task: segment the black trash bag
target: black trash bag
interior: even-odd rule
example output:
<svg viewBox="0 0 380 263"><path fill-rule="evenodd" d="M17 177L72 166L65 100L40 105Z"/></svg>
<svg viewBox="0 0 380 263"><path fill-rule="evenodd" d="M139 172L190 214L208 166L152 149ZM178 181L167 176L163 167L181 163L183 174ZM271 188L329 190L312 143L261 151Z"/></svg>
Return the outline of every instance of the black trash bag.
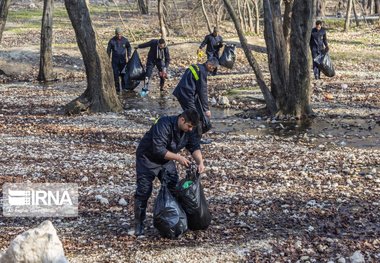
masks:
<svg viewBox="0 0 380 263"><path fill-rule="evenodd" d="M188 230L187 218L185 213L179 204L170 192L166 184L165 179L165 174L164 174L161 187L154 204L153 223L154 227L158 230L161 236L164 237L173 239L184 233Z"/></svg>
<svg viewBox="0 0 380 263"><path fill-rule="evenodd" d="M211 130L212 126L210 119L206 115L204 111L201 103L199 97L196 97L195 105L200 116L201 133L203 134Z"/></svg>
<svg viewBox="0 0 380 263"><path fill-rule="evenodd" d="M181 180L176 187L176 194L179 202L185 211L187 218L188 222L188 226L190 230L202 230L207 229L211 222L211 215L209 210L207 201L204 194L202 186L200 182L199 174L196 170L196 166L191 166L187 171L186 178Z"/></svg>
<svg viewBox="0 0 380 263"><path fill-rule="evenodd" d="M135 50L132 55L131 59L128 61L126 69L126 73L128 74L128 79L131 80L144 80L145 78L145 74L146 74L138 53L137 50Z"/></svg>
<svg viewBox="0 0 380 263"><path fill-rule="evenodd" d="M224 50L219 60L219 64L224 67L231 69L233 68L236 58L236 46L232 44L226 44L224 48Z"/></svg>
<svg viewBox="0 0 380 263"><path fill-rule="evenodd" d="M328 77L332 77L335 76L335 72L330 56L328 52L318 55L314 60L314 61L318 66L318 67L322 73Z"/></svg>
<svg viewBox="0 0 380 263"><path fill-rule="evenodd" d="M127 70L125 75L124 73L124 77L125 87L123 87L124 89L129 90L133 90L142 82L139 80L131 80L131 78L130 80Z"/></svg>

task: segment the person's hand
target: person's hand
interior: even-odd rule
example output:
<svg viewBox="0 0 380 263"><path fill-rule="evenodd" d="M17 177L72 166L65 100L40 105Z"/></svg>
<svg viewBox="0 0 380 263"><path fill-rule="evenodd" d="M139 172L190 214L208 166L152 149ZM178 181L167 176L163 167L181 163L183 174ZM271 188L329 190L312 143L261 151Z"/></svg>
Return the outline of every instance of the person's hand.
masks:
<svg viewBox="0 0 380 263"><path fill-rule="evenodd" d="M197 55L198 54L202 52L202 49L200 47L197 51Z"/></svg>
<svg viewBox="0 0 380 263"><path fill-rule="evenodd" d="M138 48L138 46L135 46L134 49L137 50Z"/></svg>
<svg viewBox="0 0 380 263"><path fill-rule="evenodd" d="M211 111L206 111L205 114L208 118L211 118Z"/></svg>
<svg viewBox="0 0 380 263"><path fill-rule="evenodd" d="M190 161L188 160L184 157L179 155L178 159L177 161L182 165L186 167L188 167L190 165Z"/></svg>
<svg viewBox="0 0 380 263"><path fill-rule="evenodd" d="M197 168L197 169L199 173L203 173L205 171L205 167L203 163L204 162L200 163Z"/></svg>

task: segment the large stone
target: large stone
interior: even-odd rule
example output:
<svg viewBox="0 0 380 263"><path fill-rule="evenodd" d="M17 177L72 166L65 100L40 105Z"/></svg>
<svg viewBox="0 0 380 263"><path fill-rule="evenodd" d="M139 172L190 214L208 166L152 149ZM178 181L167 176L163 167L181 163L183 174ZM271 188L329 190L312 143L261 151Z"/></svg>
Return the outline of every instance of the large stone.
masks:
<svg viewBox="0 0 380 263"><path fill-rule="evenodd" d="M28 230L16 237L11 243L9 247L0 258L0 263L68 263L67 259L65 258L62 244L57 235L56 230L50 221L48 220L42 223L36 228Z"/></svg>

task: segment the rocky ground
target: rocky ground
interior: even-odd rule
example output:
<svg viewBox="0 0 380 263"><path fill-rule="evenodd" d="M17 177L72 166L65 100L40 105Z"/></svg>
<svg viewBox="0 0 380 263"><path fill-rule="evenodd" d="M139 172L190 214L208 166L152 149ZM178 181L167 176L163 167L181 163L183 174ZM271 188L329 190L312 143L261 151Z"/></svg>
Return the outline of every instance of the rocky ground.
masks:
<svg viewBox="0 0 380 263"><path fill-rule="evenodd" d="M131 226L133 222L133 197L135 185L135 152L137 144L152 122L152 118L163 113L177 113L180 109L169 92L162 96L155 90L149 98L139 99L134 92L119 95L125 106L122 113L86 114L75 116L66 116L61 113L63 106L81 94L85 88L83 64L70 28L59 26L55 35L54 63L58 81L46 86L34 81L38 71L38 28L33 31L11 30L19 25L13 19L5 32L1 48L0 67L2 71L0 90L0 185L6 182L47 182L78 183L80 191L79 217L75 218L51 218L70 262L298 262L380 262L380 201L380 119L379 28L371 26L345 34L333 28L329 31L330 47L337 73L336 77L311 84L314 88L313 105L317 117L308 123L282 122L270 119L260 110L264 106L253 75L239 48L237 66L232 70L221 69L220 75L209 79L210 93L214 116L214 130L205 136L214 142L202 148L206 161L207 170L201 177L213 218L211 226L205 231L188 232L176 240L162 239L152 225L152 205L159 188L157 181L149 206L147 236L135 239ZM171 38L173 60L168 88L173 88L187 64L197 61L193 55L201 38L194 40ZM43 222L43 218L10 218L0 217L0 251L5 249L16 235ZM256 55L266 73L263 38L259 36L249 38ZM105 42L113 34L105 27L116 22L108 19L100 34ZM237 40L229 31L226 38L233 43Z"/></svg>

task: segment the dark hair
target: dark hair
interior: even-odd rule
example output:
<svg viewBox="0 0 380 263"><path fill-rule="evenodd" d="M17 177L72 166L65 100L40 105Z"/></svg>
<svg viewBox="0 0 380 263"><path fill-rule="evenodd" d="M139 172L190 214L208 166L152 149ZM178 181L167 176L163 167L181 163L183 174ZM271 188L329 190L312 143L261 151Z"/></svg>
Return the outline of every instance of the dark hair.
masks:
<svg viewBox="0 0 380 263"><path fill-rule="evenodd" d="M321 20L317 20L316 23L316 25L322 25L322 21Z"/></svg>
<svg viewBox="0 0 380 263"><path fill-rule="evenodd" d="M215 57L210 57L206 62L206 64L210 64L216 67L220 66L219 65L219 60Z"/></svg>
<svg viewBox="0 0 380 263"><path fill-rule="evenodd" d="M165 40L162 38L158 40L158 43L161 44L165 44Z"/></svg>
<svg viewBox="0 0 380 263"><path fill-rule="evenodd" d="M190 123L194 126L197 126L199 123L200 119L199 115L197 111L193 109L190 109L186 110L179 116L182 117L185 119L185 122Z"/></svg>

